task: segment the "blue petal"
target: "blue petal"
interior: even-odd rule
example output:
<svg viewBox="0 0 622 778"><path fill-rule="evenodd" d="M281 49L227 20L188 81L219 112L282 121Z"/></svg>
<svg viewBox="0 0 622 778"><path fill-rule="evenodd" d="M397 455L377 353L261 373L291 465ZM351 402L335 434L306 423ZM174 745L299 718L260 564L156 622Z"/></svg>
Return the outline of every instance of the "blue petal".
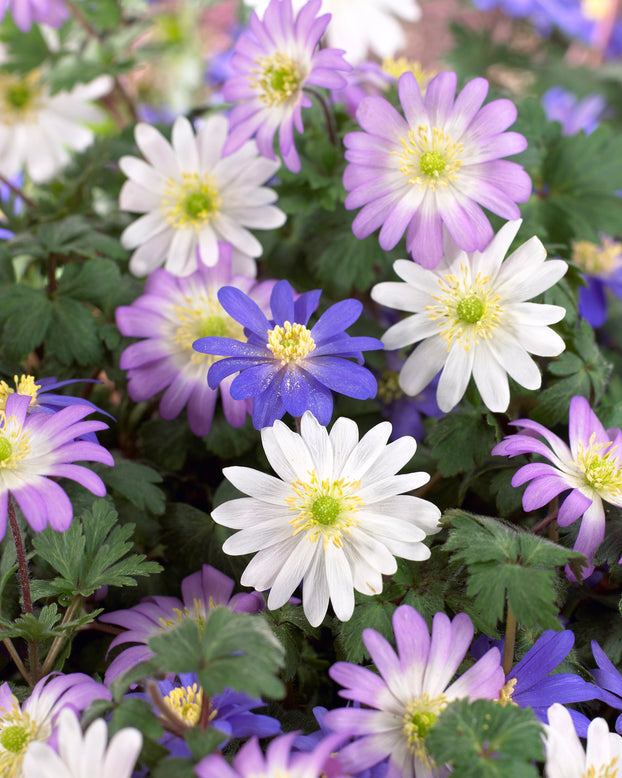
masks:
<svg viewBox="0 0 622 778"><path fill-rule="evenodd" d="M357 399L369 399L375 397L377 390L377 383L375 378L369 370L355 363L335 357L329 356L305 360L304 369L312 375L322 384L332 390Z"/></svg>
<svg viewBox="0 0 622 778"><path fill-rule="evenodd" d="M252 419L254 428L259 430L267 426L272 426L275 420L281 419L285 412L280 392L276 392L268 390L254 398L253 403Z"/></svg>
<svg viewBox="0 0 622 778"><path fill-rule="evenodd" d="M361 364L364 360L361 351L380 350L384 347L382 342L378 339L366 336L359 336L353 337L346 335L341 337L336 337L330 340L316 343L316 348L313 353L313 356L323 356L328 354L336 356L351 357L356 358Z"/></svg>
<svg viewBox="0 0 622 778"><path fill-rule="evenodd" d="M296 321L295 316L294 301L293 296L295 292L287 280L278 281L273 288L271 295L270 302L273 320L278 326L283 326L285 321L292 323Z"/></svg>
<svg viewBox="0 0 622 778"><path fill-rule="evenodd" d="M232 357L220 360L213 364L208 371L207 381L210 388L216 389L221 381L234 373L241 371L245 371L254 367L257 365L257 360Z"/></svg>
<svg viewBox="0 0 622 778"><path fill-rule="evenodd" d="M605 323L607 316L607 306L603 284L600 280L593 278L586 278L587 286L579 288L578 305L578 309L581 316L586 319L592 327L600 327Z"/></svg>
<svg viewBox="0 0 622 778"><path fill-rule="evenodd" d="M599 698L599 691L596 686L585 681L576 674L566 673L559 673L540 680L537 686L523 693L514 693L511 700L522 707L542 707L547 708L555 702L563 704L590 700Z"/></svg>
<svg viewBox="0 0 622 778"><path fill-rule="evenodd" d="M317 309L321 295L321 290L311 290L311 291L301 294L296 300L294 304L295 314L295 321L305 325L307 324L312 313Z"/></svg>
<svg viewBox="0 0 622 778"><path fill-rule="evenodd" d="M311 334L316 342L328 339L333 338L335 334L341 333L358 319L364 307L360 301L353 299L347 299L331 306L319 319L312 329Z"/></svg>
<svg viewBox="0 0 622 778"><path fill-rule="evenodd" d="M568 655L574 644L574 634L569 630L558 632L547 629L518 664L513 668L508 677L517 679L516 693L524 689L530 689L559 665Z"/></svg>
<svg viewBox="0 0 622 778"><path fill-rule="evenodd" d="M263 359L272 357L271 353L265 346L261 346L256 344L225 337L213 336L207 336L193 341L193 349L198 352L212 355Z"/></svg>
<svg viewBox="0 0 622 778"><path fill-rule="evenodd" d="M269 388L273 391L279 391L278 387L281 381L274 383L279 373L274 363L265 363L252 366L244 370L233 381L230 388L231 397L236 400L253 398L264 392Z"/></svg>
<svg viewBox="0 0 622 778"><path fill-rule="evenodd" d="M286 370L285 375L281 384L281 393L282 399L286 412L296 418L302 416L304 412L308 409L309 393L309 388L302 371L290 365Z"/></svg>
<svg viewBox="0 0 622 778"><path fill-rule="evenodd" d="M331 419L333 411L333 400L332 393L324 386L310 376L308 379L309 390L308 409L315 417L321 426L327 426Z"/></svg>
<svg viewBox="0 0 622 778"><path fill-rule="evenodd" d="M267 338L267 332L270 328L269 321L255 302L240 290L234 287L225 286L220 289L217 295L219 301L223 307L233 318L265 341Z"/></svg>

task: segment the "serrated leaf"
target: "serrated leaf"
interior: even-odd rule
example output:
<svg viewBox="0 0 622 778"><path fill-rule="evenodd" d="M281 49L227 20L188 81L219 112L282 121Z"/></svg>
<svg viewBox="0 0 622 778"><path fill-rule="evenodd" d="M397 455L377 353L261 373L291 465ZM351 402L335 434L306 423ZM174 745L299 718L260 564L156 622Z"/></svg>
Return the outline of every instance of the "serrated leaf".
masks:
<svg viewBox="0 0 622 778"><path fill-rule="evenodd" d="M3 346L8 359L18 361L36 348L41 345L51 325L53 313L53 307L44 290L34 289L22 284L16 284L4 295L0 299L0 320L4 320Z"/></svg>
<svg viewBox="0 0 622 778"><path fill-rule="evenodd" d="M355 606L353 614L350 620L339 624L338 641L339 646L347 661L358 664L369 658L367 651L362 640L362 633L365 628L372 628L388 639L392 639L393 634L392 617L396 607L394 603L386 602L379 599L366 597Z"/></svg>
<svg viewBox="0 0 622 778"><path fill-rule="evenodd" d="M504 618L506 599L519 622L533 630L561 629L557 615L555 581L557 568L568 563L575 564L584 559L582 555L491 517L477 516L458 510L451 510L444 516L444 523L450 525L449 537L445 546L446 550L453 551L452 558L466 565L468 573L467 595L473 597L476 609L495 624Z"/></svg>
<svg viewBox="0 0 622 778"><path fill-rule="evenodd" d="M460 699L450 703L435 722L426 739L426 746L437 764L451 764L454 778L537 778L539 773L532 760L543 761L544 755L542 742L543 728L530 709L524 709L514 705L502 706L495 701L482 699L471 702L467 699Z"/></svg>
<svg viewBox="0 0 622 778"><path fill-rule="evenodd" d="M227 735L220 730L213 727L209 727L205 730L196 726L184 732L184 738L192 754L193 758L197 761L218 750L218 746L227 739Z"/></svg>
<svg viewBox="0 0 622 778"><path fill-rule="evenodd" d="M192 620L184 620L175 628L163 634L152 637L149 641L149 647L166 672L179 673L194 672L198 673L200 685L208 696L220 693L226 688L243 691L253 697L265 695L277 698L284 696L284 688L276 673L284 661L284 649L270 629L265 619L259 615L232 612L222 606L210 610L204 625Z"/></svg>
<svg viewBox="0 0 622 778"><path fill-rule="evenodd" d="M87 301L96 304L101 304L109 297L116 293L121 277L119 269L116 263L108 259L96 258L88 261L81 265L69 265L64 271L59 283L59 294L80 301Z"/></svg>
<svg viewBox="0 0 622 778"><path fill-rule="evenodd" d="M148 510L156 515L161 515L165 509L165 494L157 485L162 481L162 477L151 467L124 458L116 453L114 467L99 466L96 462L90 468L98 473L108 488L124 498L141 510Z"/></svg>
<svg viewBox="0 0 622 778"><path fill-rule="evenodd" d="M438 420L428 436L440 471L446 478L469 470L474 466L486 460L497 441L496 427L491 425L488 416L477 409L462 409L453 412Z"/></svg>
<svg viewBox="0 0 622 778"><path fill-rule="evenodd" d="M52 316L47 336L46 347L61 364L69 365L75 362L81 365L89 365L97 362L101 357L101 346L93 313L82 304L76 300L65 297L57 297L52 304Z"/></svg>

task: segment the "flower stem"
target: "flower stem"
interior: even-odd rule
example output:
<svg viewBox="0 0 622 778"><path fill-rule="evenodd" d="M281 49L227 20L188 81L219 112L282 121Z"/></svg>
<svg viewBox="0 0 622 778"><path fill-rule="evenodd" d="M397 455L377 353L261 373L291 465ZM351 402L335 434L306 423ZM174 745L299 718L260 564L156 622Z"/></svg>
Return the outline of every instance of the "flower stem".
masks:
<svg viewBox="0 0 622 778"><path fill-rule="evenodd" d="M509 602L507 604L507 612L505 636L505 641L503 659L503 670L505 675L507 676L513 666L515 641L516 636L517 622Z"/></svg>
<svg viewBox="0 0 622 778"><path fill-rule="evenodd" d="M338 146L335 124L333 115L323 94L317 90L306 85L302 90L316 99L320 105L324 114L329 139L332 145L336 147Z"/></svg>
<svg viewBox="0 0 622 778"><path fill-rule="evenodd" d="M10 638L6 638L2 641L7 650L24 679L30 686L34 686L30 675Z"/></svg>
<svg viewBox="0 0 622 778"><path fill-rule="evenodd" d="M17 559L20 584L22 595L22 609L24 614L33 614L32 599L29 580L29 573L23 541L21 533L15 512L12 498L9 494L8 503L8 515L15 546ZM28 646L30 674L31 676L30 683L36 683L40 676L40 669L37 643L29 641Z"/></svg>
<svg viewBox="0 0 622 778"><path fill-rule="evenodd" d="M66 635L55 637L45 659L41 670L43 677L51 672L55 660L65 640L68 639ZM82 601L81 595L76 595L74 599L65 612L60 626L67 624L74 616Z"/></svg>
<svg viewBox="0 0 622 778"><path fill-rule="evenodd" d="M29 207L36 208L36 203L32 199L25 195L22 189L13 183L0 173L0 182L7 186L7 187Z"/></svg>

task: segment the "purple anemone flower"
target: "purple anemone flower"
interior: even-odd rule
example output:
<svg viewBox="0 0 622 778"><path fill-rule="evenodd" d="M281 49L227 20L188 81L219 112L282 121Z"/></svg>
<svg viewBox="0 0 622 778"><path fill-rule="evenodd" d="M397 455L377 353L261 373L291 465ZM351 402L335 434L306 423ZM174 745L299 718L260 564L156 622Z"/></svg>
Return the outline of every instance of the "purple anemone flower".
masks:
<svg viewBox="0 0 622 778"><path fill-rule="evenodd" d="M57 720L61 711L68 708L76 713L81 712L95 699L110 699L111 695L104 685L81 673L67 674L49 674L36 683L30 695L21 706L11 691L8 683L4 683L0 688L0 775L7 777L20 776L22 763L31 743L55 741Z"/></svg>
<svg viewBox="0 0 622 778"><path fill-rule="evenodd" d="M447 704L456 699L496 699L505 681L498 648L492 648L462 675L454 680L455 674L466 655L474 633L470 618L461 612L452 620L443 613L437 613L434 617L431 637L424 618L411 606L403 605L394 610L393 623L397 654L384 637L370 627L363 631L363 642L380 673L380 677L369 669L345 662L338 662L328 671L331 678L345 688L339 692L342 697L365 704L369 709L351 707L333 710L325 714L323 721L331 729L361 736L340 750L339 758L346 771L359 772L388 759L386 778L415 778L422 775L430 775L430 759L425 743L427 732Z"/></svg>
<svg viewBox="0 0 622 778"><path fill-rule="evenodd" d="M200 778L253 778L257 776L291 776L291 778L321 778L325 773L325 766L331 759L333 753L346 736L340 733L331 735L325 738L309 753L291 752L298 733L293 732L276 738L269 744L264 756L256 737L247 742L236 754L231 765L219 754L211 754L203 759L195 768L196 775Z"/></svg>
<svg viewBox="0 0 622 778"><path fill-rule="evenodd" d="M573 135L582 130L587 134L593 132L599 125L606 107L606 99L600 94L591 94L580 100L575 95L560 86L549 88L542 96L541 101L549 121L558 121L562 126L562 135Z"/></svg>
<svg viewBox="0 0 622 778"><path fill-rule="evenodd" d="M135 402L144 401L164 390L159 406L160 415L165 419L175 419L186 406L189 424L194 435L203 436L210 432L219 389L207 385L208 370L218 359L198 352L191 347L196 338L208 335L226 335L235 339L243 339L243 328L224 309L217 299L218 292L226 284L244 292L264 311L268 310L270 294L275 281L258 283L253 279L234 273L231 246L220 244L220 258L216 265L208 267L200 263L197 270L189 276L177 277L164 269L155 269L148 278L144 294L130 305L116 308L116 321L122 335L143 339L125 348L121 356L120 367L128 372L128 392ZM235 399L229 394L232 377L221 381L220 392L225 418L234 428L243 426L251 401Z"/></svg>
<svg viewBox="0 0 622 778"><path fill-rule="evenodd" d="M500 698L503 705L511 702L523 708L531 707L538 719L544 723L548 724L547 709L554 703L566 704L600 698L599 690L574 673L552 673L569 654L574 644L574 634L569 630L559 631L547 630L538 639L532 647L508 674ZM571 709L570 714L578 734L582 737L586 737L589 720L583 715Z"/></svg>
<svg viewBox="0 0 622 778"><path fill-rule="evenodd" d="M484 78L470 80L456 98L457 75L452 72L442 72L429 81L423 97L414 74L406 71L397 82L403 116L383 97L371 96L362 100L355 115L364 132L348 133L344 139L348 164L344 174L344 186L349 193L345 201L346 209L362 209L353 221L352 229L357 238L365 238L380 227L379 244L385 250L393 249L406 232L406 248L415 261L429 268L436 267L443 255L443 229L449 233L459 248L467 252L483 251L493 238L493 230L480 205L507 220L519 219L520 212L516 203L528 201L532 188L530 178L521 166L501 158L524 151L528 142L521 134L505 131L517 118L516 106L509 100L496 100L481 108L489 87Z"/></svg>
<svg viewBox="0 0 622 778"><path fill-rule="evenodd" d="M223 99L236 103L230 115L230 132L225 148L225 153L232 153L251 137L255 137L259 151L265 157L274 159L273 138L278 129L280 153L287 168L297 173L302 166L294 142L294 126L299 133L303 131L301 109L311 106L311 101L304 89L311 86L337 90L347 84L339 71L350 71L350 66L343 58L344 51L331 48L318 49L319 42L330 20L330 15L317 16L322 0L309 0L294 19L291 0L271 0L261 20L255 12L250 19L250 30L240 36L236 43L232 64L237 74L227 81L223 88Z"/></svg>
<svg viewBox="0 0 622 778"><path fill-rule="evenodd" d="M106 685L131 667L154 656L147 645L150 638L177 625L181 621L188 618L199 622L204 621L213 607L224 606L235 612L258 613L265 609L265 600L259 592L241 593L232 596L234 580L207 564L202 569L185 578L181 583L182 599L170 596L149 596L130 609L117 611L100 616L101 621L117 625L127 630L115 637L111 643L109 650L126 643L138 644L125 649L112 661L106 672L105 679Z"/></svg>
<svg viewBox="0 0 622 778"><path fill-rule="evenodd" d="M157 683L158 691L161 697L155 710L158 715L167 710L166 716L173 728L181 731L199 725L199 721L209 721L209 725L221 731L228 738L270 737L279 733L281 729L280 722L273 717L252 712L254 708L266 706L262 699L252 698L243 692L226 689L208 699L203 693L195 673L181 674L173 680L168 679ZM165 734L162 742L174 756L191 756L184 740L173 734Z"/></svg>
<svg viewBox="0 0 622 778"><path fill-rule="evenodd" d="M90 433L107 428L107 424L97 421L82 421L93 410L86 404L71 405L51 415L44 413L28 413L31 397L11 392L7 397L4 412L0 414L0 522L0 539L5 534L10 495L14 497L26 520L35 531L42 531L48 524L56 530L63 531L69 527L73 518L73 507L66 493L53 478L64 477L78 482L97 496L105 496L106 490L100 477L86 467L73 463L77 461L92 461L114 466L113 457L104 447L93 441L79 439Z"/></svg>
<svg viewBox="0 0 622 778"><path fill-rule="evenodd" d="M24 32L30 30L33 24L46 24L53 27L60 27L69 16L64 0L3 0L0 4L0 19L2 19L8 8L9 9L17 27Z"/></svg>
<svg viewBox="0 0 622 778"><path fill-rule="evenodd" d="M270 300L272 319L268 319L252 299L234 287L224 287L218 294L218 299L225 310L246 329L247 342L220 337L205 337L195 341L194 347L198 352L228 357L213 364L208 373L208 384L213 388L234 373L239 373L230 386L231 397L240 400L253 398L253 425L258 429L271 425L286 413L299 418L308 409L324 427L330 422L333 408L332 390L357 399L371 399L377 394L377 383L371 372L363 366L362 350L382 349L382 342L372 337L351 337L344 330L359 318L363 307L358 300L348 299L331 306L310 330L306 326L313 311L317 308L321 291L315 290L302 294L296 300L294 291L288 281L280 281L273 288Z"/></svg>
<svg viewBox="0 0 622 778"><path fill-rule="evenodd" d="M586 319L592 327L599 327L605 324L608 311L606 290L610 289L618 298L622 299L622 243L603 235L599 244L584 240L573 242L572 247L572 262L581 269L583 279L586 285L579 288L578 309L581 316Z"/></svg>
<svg viewBox="0 0 622 778"><path fill-rule="evenodd" d="M565 527L582 517L581 525L574 548L587 558L587 566L583 568L583 579L594 570L593 557L605 534L605 512L602 501L622 507L622 464L617 454L622 443L622 431L617 428L605 430L584 397L576 396L571 399L569 414L569 446L556 435L539 423L526 419L520 419L510 423L522 428L522 432L507 437L492 450L493 455L513 457L522 454L534 453L544 457L553 464L534 462L521 467L512 477L512 486L516 487L530 481L523 495L522 501L525 512L541 508L563 492L571 490L560 506L557 518L558 526ZM567 569L567 575L572 578L572 573ZM544 438L548 447L540 438Z"/></svg>
<svg viewBox="0 0 622 778"><path fill-rule="evenodd" d="M603 701L615 710L622 710L622 674L616 668L597 642L594 639L591 643L593 654L599 669L591 669L591 674L601 691L600 695ZM622 735L622 713L616 718L615 727L617 733Z"/></svg>

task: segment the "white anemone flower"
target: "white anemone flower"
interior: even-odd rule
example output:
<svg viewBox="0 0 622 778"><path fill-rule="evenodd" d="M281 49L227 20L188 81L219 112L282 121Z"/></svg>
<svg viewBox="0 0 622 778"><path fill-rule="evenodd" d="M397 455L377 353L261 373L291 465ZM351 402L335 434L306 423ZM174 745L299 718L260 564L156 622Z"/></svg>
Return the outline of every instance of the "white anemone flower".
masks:
<svg viewBox="0 0 622 778"><path fill-rule="evenodd" d="M262 185L278 170L279 162L259 156L254 141L248 141L237 151L225 157L222 152L228 134L228 121L223 115L206 119L196 137L190 122L184 117L177 118L172 129L172 145L154 128L144 123L138 124L135 131L136 143L148 162L135 157L122 157L120 168L130 180L123 185L120 195L120 208L145 214L125 229L120 239L125 248L136 249L130 260L130 271L137 276L147 275L161 264L175 276L187 276L198 269L198 256L207 267L215 265L219 257L218 241L228 243L243 256L256 257L262 253L262 246L247 228L272 229L281 226L285 220L283 212L273 205L277 198L276 192Z"/></svg>
<svg viewBox="0 0 622 778"><path fill-rule="evenodd" d="M382 339L386 349L395 350L422 341L408 357L400 372L399 383L405 394L415 396L442 370L437 391L437 403L442 411L449 412L462 398L472 375L484 403L493 412L505 412L510 400L508 375L525 388L535 390L541 386L541 376L538 366L529 354L550 357L559 355L565 348L564 340L547 325L558 322L565 316L565 309L559 306L526 302L556 284L567 270L567 263L557 259L546 261L546 250L535 236L503 260L520 227L521 219L505 224L484 251L468 253L446 243L444 259L433 269L426 269L409 260L396 260L393 268L404 282L384 282L372 288L371 298L383 305L413 314L389 328Z"/></svg>
<svg viewBox="0 0 622 778"><path fill-rule="evenodd" d="M406 38L400 20L413 23L421 18L421 8L415 0L350 0L322 0L321 12L331 14L331 21L326 32L328 46L345 50L347 62L357 64L365 59L370 51L382 59L391 58L406 46ZM261 17L270 0L245 0L246 4L254 8ZM307 0L293 0L294 13L301 9Z"/></svg>
<svg viewBox="0 0 622 778"><path fill-rule="evenodd" d="M109 76L101 76L86 84L78 84L69 91L62 90L52 95L43 81L39 70L24 74L0 72L0 174L7 178L12 178L24 168L29 177L36 183L42 183L54 177L71 159L70 151L83 151L93 142L95 134L88 125L101 123L106 117L106 112L91 102L105 95L112 89L113 81Z"/></svg>
<svg viewBox="0 0 622 778"><path fill-rule="evenodd" d="M24 759L23 768L23 778L131 778L142 744L142 735L139 730L131 727L120 729L107 744L108 729L104 719L96 719L83 734L78 719L73 711L67 709L60 713L58 731L58 749L41 742L32 743Z"/></svg>
<svg viewBox="0 0 622 778"><path fill-rule="evenodd" d="M610 732L607 722L602 718L596 718L589 724L585 752L576 732L569 712L560 703L554 703L547 711L549 724L545 728L546 732L545 743L546 757L545 772L546 778L602 778L614 778L619 775L622 764L622 737L615 733Z"/></svg>
<svg viewBox="0 0 622 778"><path fill-rule="evenodd" d="M377 425L359 440L357 424L349 418L338 418L329 433L308 410L301 418L300 435L292 431L280 420L260 432L265 453L278 478L246 467L225 467L224 476L248 497L223 503L211 515L218 524L241 530L226 540L222 549L231 556L257 552L242 575L241 583L261 591L269 589L268 607L273 610L285 604L303 580L303 608L312 627L322 623L330 599L337 618L346 622L354 609L354 589L368 595L380 594L383 584L381 575L391 575L398 569L394 556L412 560L426 560L431 552L422 541L428 535L439 531L440 510L428 501L404 493L419 488L430 479L423 471L397 475L416 451L416 441L409 435L387 444L393 426L387 421Z"/></svg>

